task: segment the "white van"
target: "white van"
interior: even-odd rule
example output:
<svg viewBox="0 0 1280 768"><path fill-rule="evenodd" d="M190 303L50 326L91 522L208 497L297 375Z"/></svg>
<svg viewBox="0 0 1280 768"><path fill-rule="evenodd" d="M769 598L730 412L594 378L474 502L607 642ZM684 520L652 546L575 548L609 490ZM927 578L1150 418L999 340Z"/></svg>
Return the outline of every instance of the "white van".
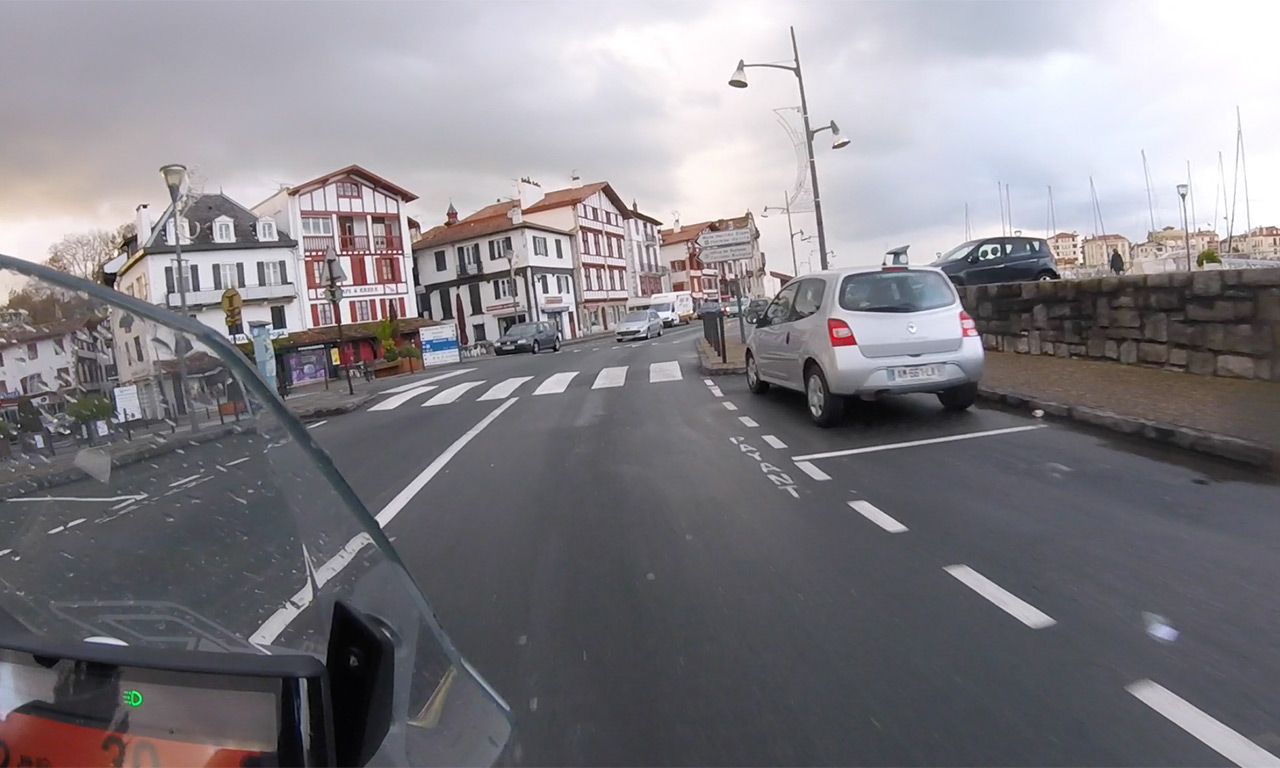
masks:
<svg viewBox="0 0 1280 768"><path fill-rule="evenodd" d="M688 323L694 316L694 306L691 292L687 291L656 294L649 297L651 303L649 308L658 313L662 320L665 327Z"/></svg>

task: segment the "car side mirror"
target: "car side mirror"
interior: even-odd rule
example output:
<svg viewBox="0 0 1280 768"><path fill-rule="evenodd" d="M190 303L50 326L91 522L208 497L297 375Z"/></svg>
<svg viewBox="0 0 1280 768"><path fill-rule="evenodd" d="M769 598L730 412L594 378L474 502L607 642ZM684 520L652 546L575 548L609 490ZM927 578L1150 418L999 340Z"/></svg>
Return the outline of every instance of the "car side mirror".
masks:
<svg viewBox="0 0 1280 768"><path fill-rule="evenodd" d="M979 255L977 252L973 252L965 259L969 263L977 263L979 259Z"/></svg>
<svg viewBox="0 0 1280 768"><path fill-rule="evenodd" d="M770 322L766 314L761 314L753 319L753 323L756 328L768 326Z"/></svg>

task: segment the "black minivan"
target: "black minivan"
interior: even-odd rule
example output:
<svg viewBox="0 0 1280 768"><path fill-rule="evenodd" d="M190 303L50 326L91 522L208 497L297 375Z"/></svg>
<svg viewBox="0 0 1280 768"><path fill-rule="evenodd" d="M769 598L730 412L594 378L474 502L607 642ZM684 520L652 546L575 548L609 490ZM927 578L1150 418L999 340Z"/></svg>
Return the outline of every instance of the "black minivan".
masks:
<svg viewBox="0 0 1280 768"><path fill-rule="evenodd" d="M986 238L967 242L949 251L931 265L940 268L957 285L971 285L1060 279L1049 243L1045 239L1020 236Z"/></svg>

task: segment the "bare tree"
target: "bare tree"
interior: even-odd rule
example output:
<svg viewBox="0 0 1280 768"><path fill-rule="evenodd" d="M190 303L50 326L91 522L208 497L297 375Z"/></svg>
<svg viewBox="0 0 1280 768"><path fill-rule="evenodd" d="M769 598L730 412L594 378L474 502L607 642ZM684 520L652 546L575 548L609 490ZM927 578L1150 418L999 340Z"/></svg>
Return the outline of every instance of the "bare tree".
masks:
<svg viewBox="0 0 1280 768"><path fill-rule="evenodd" d="M58 242L50 246L46 266L89 280L95 280L103 263L114 257L119 243L116 235L103 230L93 230L86 232L66 235Z"/></svg>

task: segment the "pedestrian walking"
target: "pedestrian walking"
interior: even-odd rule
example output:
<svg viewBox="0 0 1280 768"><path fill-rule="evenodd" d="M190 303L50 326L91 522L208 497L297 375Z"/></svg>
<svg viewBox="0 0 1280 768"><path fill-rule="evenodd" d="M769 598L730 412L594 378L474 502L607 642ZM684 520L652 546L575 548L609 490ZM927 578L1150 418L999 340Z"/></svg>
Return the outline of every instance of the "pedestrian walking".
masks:
<svg viewBox="0 0 1280 768"><path fill-rule="evenodd" d="M1110 268L1117 276L1123 273L1125 269L1124 261L1117 248L1113 248L1110 257Z"/></svg>

